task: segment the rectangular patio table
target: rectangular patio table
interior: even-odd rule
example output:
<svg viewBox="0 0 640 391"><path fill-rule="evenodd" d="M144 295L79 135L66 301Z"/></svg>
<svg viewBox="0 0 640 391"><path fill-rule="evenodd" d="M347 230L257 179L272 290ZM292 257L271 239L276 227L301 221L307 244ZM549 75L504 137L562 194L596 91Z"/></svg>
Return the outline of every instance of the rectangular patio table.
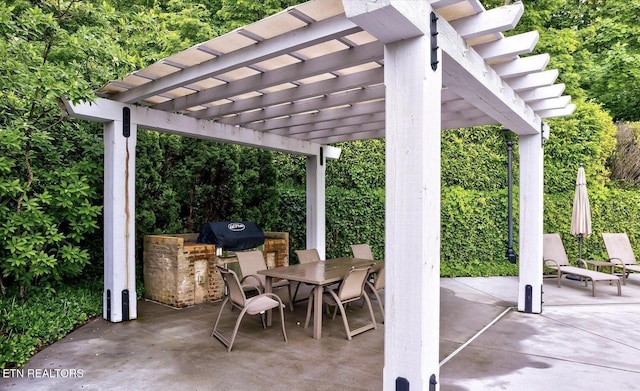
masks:
<svg viewBox="0 0 640 391"><path fill-rule="evenodd" d="M258 271L258 274L266 276L266 281L265 292L272 292L272 278L279 278L314 285L313 293L314 295L314 317L313 322L314 326L313 335L313 339L320 339L322 331L322 293L324 287L342 281L348 270L354 266L362 266L370 264L375 264L372 268L372 272L379 270L384 264L384 262L364 259L344 257L303 264L299 264L286 267L280 267ZM267 314L267 325L272 325L271 309Z"/></svg>

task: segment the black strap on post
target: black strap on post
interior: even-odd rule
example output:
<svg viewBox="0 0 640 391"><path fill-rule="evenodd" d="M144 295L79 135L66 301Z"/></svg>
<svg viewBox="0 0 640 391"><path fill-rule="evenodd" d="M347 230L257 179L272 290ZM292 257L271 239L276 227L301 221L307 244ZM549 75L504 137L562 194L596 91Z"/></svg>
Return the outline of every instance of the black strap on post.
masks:
<svg viewBox="0 0 640 391"><path fill-rule="evenodd" d="M433 374L430 376L429 385L429 391L435 391L437 383L435 374Z"/></svg>
<svg viewBox="0 0 640 391"><path fill-rule="evenodd" d="M434 12L431 12L430 17L430 21L431 55L431 66L433 71L437 71L437 66L439 62L437 56L437 51L439 47L437 43L437 37L439 33L437 31L437 24L438 18Z"/></svg>
<svg viewBox="0 0 640 391"><path fill-rule="evenodd" d="M532 313L532 285L528 284L525 287L525 313Z"/></svg>
<svg viewBox="0 0 640 391"><path fill-rule="evenodd" d="M107 313L106 317L108 321L111 321L111 291L108 289L106 293L106 313Z"/></svg>
<svg viewBox="0 0 640 391"><path fill-rule="evenodd" d="M401 377L397 377L399 378L396 378L396 391L409 391L409 381L405 378Z"/></svg>
<svg viewBox="0 0 640 391"><path fill-rule="evenodd" d="M123 107L123 136L126 138L130 137L130 108L128 107Z"/></svg>
<svg viewBox="0 0 640 391"><path fill-rule="evenodd" d="M128 321L129 319L129 293L128 289L126 289L122 291L122 313L123 321Z"/></svg>

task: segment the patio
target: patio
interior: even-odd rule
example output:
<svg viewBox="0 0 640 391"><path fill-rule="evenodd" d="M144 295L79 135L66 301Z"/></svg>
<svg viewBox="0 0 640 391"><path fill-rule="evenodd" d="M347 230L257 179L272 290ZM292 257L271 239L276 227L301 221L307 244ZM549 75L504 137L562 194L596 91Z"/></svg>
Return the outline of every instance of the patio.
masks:
<svg viewBox="0 0 640 391"><path fill-rule="evenodd" d="M245 317L232 352L228 354L222 344L210 337L211 328L221 303L209 303L179 310L144 300L139 302L139 318L133 321L115 324L97 318L34 356L20 373L0 377L0 387L4 390L121 390L144 389L183 390L382 390L384 342L384 325L355 337L351 342L346 340L341 320L325 319L322 340L311 339L311 329L303 329L306 303L300 303L293 313L287 310L285 314L289 341L284 343L276 319L273 328L262 330L256 317ZM537 315L508 310L517 304L518 277L441 278L440 386L442 390L481 390L490 389L523 390L537 389L588 390L605 384L609 389L639 390L640 362L640 278L632 276L618 298L615 286L600 285L594 299L590 290L577 281L563 279L563 288L557 288L554 279L544 279L544 313ZM350 320L356 323L358 314L366 313L356 308L350 314ZM228 324L232 324L237 314L225 311ZM80 370L83 376L73 376L71 372Z"/></svg>

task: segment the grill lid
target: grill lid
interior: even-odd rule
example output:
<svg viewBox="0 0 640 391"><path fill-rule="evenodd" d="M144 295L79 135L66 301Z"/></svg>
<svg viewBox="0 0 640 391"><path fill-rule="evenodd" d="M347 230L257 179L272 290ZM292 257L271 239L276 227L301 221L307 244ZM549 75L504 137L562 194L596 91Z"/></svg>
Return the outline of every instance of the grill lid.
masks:
<svg viewBox="0 0 640 391"><path fill-rule="evenodd" d="M243 221L239 222L209 222L202 225L200 231L197 241L199 243L205 243L214 244L218 247L231 251L238 251L257 247L264 244L265 238L263 231L253 222Z"/></svg>

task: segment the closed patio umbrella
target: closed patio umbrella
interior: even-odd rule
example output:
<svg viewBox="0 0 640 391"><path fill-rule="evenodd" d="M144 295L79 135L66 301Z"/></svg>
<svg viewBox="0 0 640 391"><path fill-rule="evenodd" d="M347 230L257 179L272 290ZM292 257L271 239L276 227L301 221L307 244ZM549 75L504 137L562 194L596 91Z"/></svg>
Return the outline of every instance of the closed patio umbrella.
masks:
<svg viewBox="0 0 640 391"><path fill-rule="evenodd" d="M586 175L582 164L580 164L577 175L571 222L571 234L578 238L579 244L579 253L578 257L582 259L582 246L583 238L590 236L592 232L591 221L591 214L587 190L586 183Z"/></svg>

